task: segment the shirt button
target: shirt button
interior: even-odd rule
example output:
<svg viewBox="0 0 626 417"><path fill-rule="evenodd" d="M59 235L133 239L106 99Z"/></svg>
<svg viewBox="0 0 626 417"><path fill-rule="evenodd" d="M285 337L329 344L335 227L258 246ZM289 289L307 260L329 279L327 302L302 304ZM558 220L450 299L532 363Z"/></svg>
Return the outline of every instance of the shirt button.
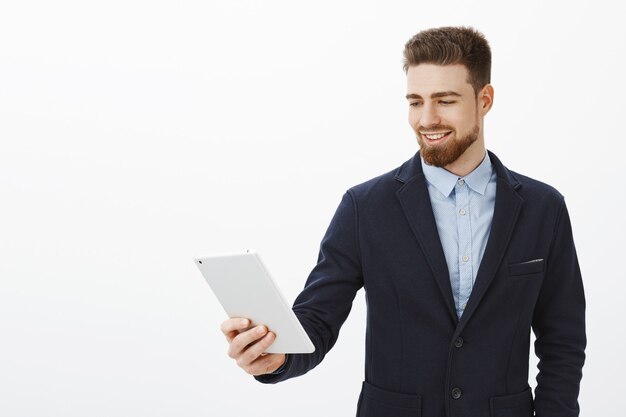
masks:
<svg viewBox="0 0 626 417"><path fill-rule="evenodd" d="M459 399L462 395L462 391L460 388L456 387L454 387L451 392L451 394L453 399Z"/></svg>
<svg viewBox="0 0 626 417"><path fill-rule="evenodd" d="M461 215L465 215L466 214L466 210L464 209L460 209L459 212Z"/></svg>
<svg viewBox="0 0 626 417"><path fill-rule="evenodd" d="M464 179L459 179L458 182L458 184L462 186L462 184L463 186L465 182Z"/></svg>
<svg viewBox="0 0 626 417"><path fill-rule="evenodd" d="M462 257L462 259L465 263L466 262L469 260L469 256L465 255Z"/></svg>
<svg viewBox="0 0 626 417"><path fill-rule="evenodd" d="M458 348L462 347L464 342L463 338L459 337L455 340L455 342L454 344L456 348Z"/></svg>
<svg viewBox="0 0 626 417"><path fill-rule="evenodd" d="M463 310L464 309L466 308L466 304L465 303L461 306Z"/></svg>

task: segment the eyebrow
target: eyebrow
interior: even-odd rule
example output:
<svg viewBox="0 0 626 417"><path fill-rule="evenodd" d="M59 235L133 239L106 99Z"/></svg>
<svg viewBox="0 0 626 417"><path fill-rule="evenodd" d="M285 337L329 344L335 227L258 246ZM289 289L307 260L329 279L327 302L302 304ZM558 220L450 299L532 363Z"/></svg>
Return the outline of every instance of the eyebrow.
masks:
<svg viewBox="0 0 626 417"><path fill-rule="evenodd" d="M454 91L445 91L441 92L436 92L430 95L431 99L440 98L438 97L454 96L463 97L458 93ZM415 94L407 94L406 97L408 99L414 98L415 99L422 99L421 95Z"/></svg>

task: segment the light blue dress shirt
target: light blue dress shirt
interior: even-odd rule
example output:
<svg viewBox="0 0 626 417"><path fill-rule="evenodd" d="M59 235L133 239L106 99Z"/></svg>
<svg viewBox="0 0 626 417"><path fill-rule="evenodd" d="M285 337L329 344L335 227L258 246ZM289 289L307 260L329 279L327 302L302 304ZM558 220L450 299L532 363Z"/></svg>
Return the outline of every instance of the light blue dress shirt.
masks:
<svg viewBox="0 0 626 417"><path fill-rule="evenodd" d="M443 168L427 165L422 158L422 165L438 231L448 268L458 318L460 319L472 290L480 262L484 253L492 222L496 192L496 174L486 151L482 163L466 176L459 177Z"/></svg>

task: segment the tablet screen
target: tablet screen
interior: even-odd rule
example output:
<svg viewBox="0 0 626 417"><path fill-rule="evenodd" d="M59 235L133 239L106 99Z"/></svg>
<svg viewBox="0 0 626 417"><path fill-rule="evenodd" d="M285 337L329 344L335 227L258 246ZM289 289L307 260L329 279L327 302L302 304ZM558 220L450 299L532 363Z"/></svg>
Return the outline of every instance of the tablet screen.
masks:
<svg viewBox="0 0 626 417"><path fill-rule="evenodd" d="M238 317L251 319L253 326L264 324L270 330L276 334L276 338L273 344L268 348L267 353L310 353L315 350L313 345L299 321L262 262L257 252L251 250L241 253L222 254L197 257L193 259L229 317L233 318Z"/></svg>

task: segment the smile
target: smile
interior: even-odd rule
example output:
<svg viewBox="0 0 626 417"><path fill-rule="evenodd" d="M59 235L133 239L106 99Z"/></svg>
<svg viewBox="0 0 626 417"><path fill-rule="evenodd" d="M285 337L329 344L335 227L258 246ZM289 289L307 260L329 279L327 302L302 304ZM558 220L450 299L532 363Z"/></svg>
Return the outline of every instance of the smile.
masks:
<svg viewBox="0 0 626 417"><path fill-rule="evenodd" d="M446 132L445 132L433 134L422 134L423 136L432 141L436 141L448 136L452 132L450 131Z"/></svg>

